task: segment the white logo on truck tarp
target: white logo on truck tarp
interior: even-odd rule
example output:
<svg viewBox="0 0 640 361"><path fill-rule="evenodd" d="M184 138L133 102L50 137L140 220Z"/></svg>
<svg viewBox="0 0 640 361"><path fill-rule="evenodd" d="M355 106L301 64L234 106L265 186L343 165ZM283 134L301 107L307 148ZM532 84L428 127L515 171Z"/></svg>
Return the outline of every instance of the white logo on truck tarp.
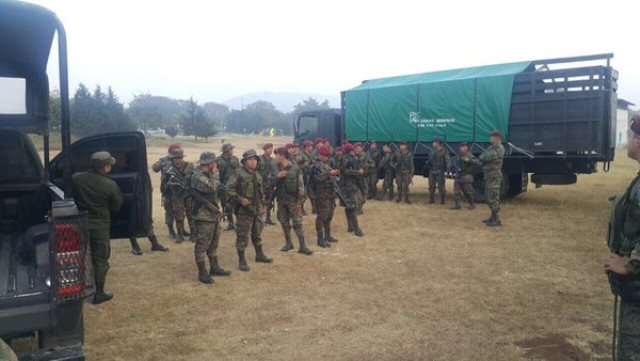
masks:
<svg viewBox="0 0 640 361"><path fill-rule="evenodd" d="M409 120L410 124L414 124L417 127L429 128L438 127L445 127L449 124L455 123L455 118L434 118L430 119L424 118L420 118L419 112L409 112Z"/></svg>

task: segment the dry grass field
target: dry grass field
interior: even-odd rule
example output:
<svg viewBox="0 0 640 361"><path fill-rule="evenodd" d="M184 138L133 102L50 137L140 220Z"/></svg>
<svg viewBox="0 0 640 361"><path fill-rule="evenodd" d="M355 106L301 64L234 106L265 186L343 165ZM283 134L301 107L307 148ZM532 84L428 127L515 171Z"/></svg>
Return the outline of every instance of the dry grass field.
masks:
<svg viewBox="0 0 640 361"><path fill-rule="evenodd" d="M128 240L113 240L107 289L115 294L114 300L99 306L85 304L85 347L89 360L530 360L608 360L613 302L600 264L607 255L604 239L610 195L623 191L639 168L620 151L609 172L579 177L578 185L536 188L504 203L502 229L489 229L480 222L489 214L484 204L473 210L450 211L447 206L426 205L426 179L415 177L411 205L374 201L368 202L360 222L366 236L360 239L347 233L343 209L337 209L334 225L337 246L324 250L315 246L314 216L305 217L305 232L315 252L312 256L278 252L283 243L280 226L268 226L263 234L266 253L275 259L272 265L254 264L252 247L249 252L250 273L238 272L233 232L223 232L219 252L222 265L234 271L230 278L217 277L214 285L207 286L197 282L192 243L174 244L168 240L160 204L159 177L153 173L156 231L171 253L151 253L146 239L140 242L146 254L140 257L130 254ZM199 143L182 141L188 160L195 161L201 151L213 149L218 155L221 140ZM264 142L285 143L287 138L255 138L234 138L237 155L247 148L259 148ZM148 143L149 165L166 152L167 140L153 139Z"/></svg>

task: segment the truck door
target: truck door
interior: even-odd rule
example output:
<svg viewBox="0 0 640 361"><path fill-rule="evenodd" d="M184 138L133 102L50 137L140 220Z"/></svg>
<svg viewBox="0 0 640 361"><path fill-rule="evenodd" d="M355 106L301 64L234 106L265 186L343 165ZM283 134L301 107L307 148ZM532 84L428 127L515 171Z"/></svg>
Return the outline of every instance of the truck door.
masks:
<svg viewBox="0 0 640 361"><path fill-rule="evenodd" d="M108 151L117 161L108 177L117 183L123 195L123 205L121 209L111 215L111 239L147 236L147 227L151 222L152 206L150 177L148 173L145 137L141 132L122 132L96 135L81 139L71 145L71 152L72 173L90 170L91 166L90 157L96 151ZM51 178L56 185L62 188L63 178L63 170L61 156L59 155L52 160L50 170Z"/></svg>

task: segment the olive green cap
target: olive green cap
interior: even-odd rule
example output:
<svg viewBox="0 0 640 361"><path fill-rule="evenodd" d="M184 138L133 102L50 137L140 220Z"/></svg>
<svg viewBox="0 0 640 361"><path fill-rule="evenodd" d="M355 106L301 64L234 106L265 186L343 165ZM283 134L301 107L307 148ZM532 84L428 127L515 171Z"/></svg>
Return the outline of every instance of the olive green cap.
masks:
<svg viewBox="0 0 640 361"><path fill-rule="evenodd" d="M116 158L112 157L110 153L106 151L100 151L92 154L90 160L96 162L101 162L105 164L107 164L114 165L116 162Z"/></svg>

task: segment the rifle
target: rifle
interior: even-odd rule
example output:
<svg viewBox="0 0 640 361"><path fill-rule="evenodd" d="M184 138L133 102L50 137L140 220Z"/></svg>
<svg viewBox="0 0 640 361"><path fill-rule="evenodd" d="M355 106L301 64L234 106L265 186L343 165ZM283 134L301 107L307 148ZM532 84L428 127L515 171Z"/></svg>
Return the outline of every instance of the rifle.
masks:
<svg viewBox="0 0 640 361"><path fill-rule="evenodd" d="M337 196L347 209L352 209L356 208L354 203L350 201L342 191L338 183L337 178L336 176L331 176L330 174L329 179L332 185Z"/></svg>
<svg viewBox="0 0 640 361"><path fill-rule="evenodd" d="M202 195L195 190L189 187L187 187L176 177L175 173L171 173L169 180L168 185L175 186L183 190L187 193L187 197L191 197L193 200L202 204L208 209L218 215L222 220L226 221L234 226L233 222L227 218L223 212L216 206L203 197Z"/></svg>
<svg viewBox="0 0 640 361"><path fill-rule="evenodd" d="M462 162L461 158L459 155L455 155L451 160L451 171L450 169L451 174L451 178L455 178L459 176L462 172L462 166L461 162Z"/></svg>

